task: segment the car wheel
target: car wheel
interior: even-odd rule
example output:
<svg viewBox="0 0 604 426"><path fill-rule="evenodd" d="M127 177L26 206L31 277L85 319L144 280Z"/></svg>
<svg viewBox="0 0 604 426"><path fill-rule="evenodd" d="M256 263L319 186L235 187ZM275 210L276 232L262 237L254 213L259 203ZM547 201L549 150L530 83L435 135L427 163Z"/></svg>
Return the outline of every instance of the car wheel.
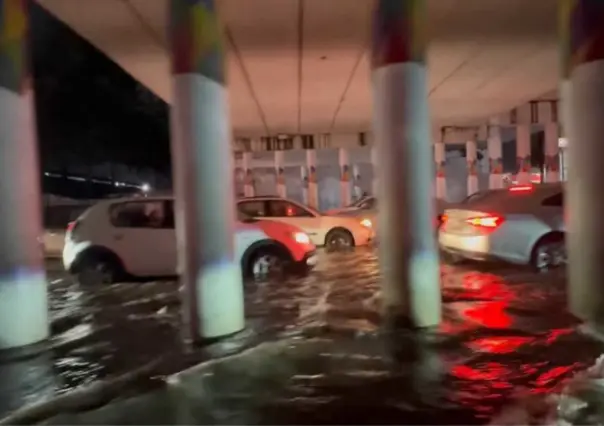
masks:
<svg viewBox="0 0 604 426"><path fill-rule="evenodd" d="M564 237L560 235L553 236L547 236L539 241L534 248L532 256L532 266L539 272L548 270L566 264L566 249Z"/></svg>
<svg viewBox="0 0 604 426"><path fill-rule="evenodd" d="M354 247L354 239L352 235L348 230L342 229L336 229L331 231L327 234L325 242L325 246L328 251L340 251L349 250Z"/></svg>
<svg viewBox="0 0 604 426"><path fill-rule="evenodd" d="M258 280L283 276L289 259L278 249L270 247L265 247L263 248L259 248L251 257L248 267L247 275L252 278Z"/></svg>
<svg viewBox="0 0 604 426"><path fill-rule="evenodd" d="M83 260L81 264L77 267L76 278L80 284L86 286L94 286L111 284L117 281L122 275L122 269L118 262L108 257L90 257Z"/></svg>

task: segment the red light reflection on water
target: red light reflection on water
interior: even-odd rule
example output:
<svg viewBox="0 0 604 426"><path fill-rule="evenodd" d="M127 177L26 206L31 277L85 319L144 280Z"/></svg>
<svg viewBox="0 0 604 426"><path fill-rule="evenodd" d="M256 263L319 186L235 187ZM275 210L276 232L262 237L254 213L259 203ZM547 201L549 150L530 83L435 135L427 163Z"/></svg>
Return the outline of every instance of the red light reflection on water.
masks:
<svg viewBox="0 0 604 426"><path fill-rule="evenodd" d="M535 339L531 337L507 336L509 337L487 337L475 340L468 343L468 346L477 351L498 354L504 354L513 352L522 346L526 344L532 343Z"/></svg>
<svg viewBox="0 0 604 426"><path fill-rule="evenodd" d="M536 388L535 391L538 392L540 388L546 387L552 384L552 382L557 381L563 376L571 377L569 376L573 373L579 369L583 365L580 363L574 363L567 366L561 366L555 367L545 372L538 377L535 381Z"/></svg>
<svg viewBox="0 0 604 426"><path fill-rule="evenodd" d="M474 380L491 381L500 380L511 372L501 363L491 362L483 365L479 370L465 365L457 365L452 368L451 373L454 376L461 379L476 381Z"/></svg>
<svg viewBox="0 0 604 426"><path fill-rule="evenodd" d="M571 328L566 328L562 329L554 329L550 331L549 332L545 342L547 344L551 344L555 342L559 337L573 333L573 329Z"/></svg>
<svg viewBox="0 0 604 426"><path fill-rule="evenodd" d="M504 311L508 303L507 301L494 301L492 302L487 302L479 303L474 306L468 308L462 312L463 316L485 327L489 328L502 329L509 328L512 324L512 318Z"/></svg>

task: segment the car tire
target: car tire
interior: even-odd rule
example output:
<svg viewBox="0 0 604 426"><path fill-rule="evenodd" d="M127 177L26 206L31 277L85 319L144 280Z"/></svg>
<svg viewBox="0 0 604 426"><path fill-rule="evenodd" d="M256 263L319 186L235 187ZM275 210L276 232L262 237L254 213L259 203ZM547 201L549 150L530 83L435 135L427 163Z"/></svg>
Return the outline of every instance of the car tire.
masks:
<svg viewBox="0 0 604 426"><path fill-rule="evenodd" d="M355 243L354 238L351 232L343 228L337 228L328 232L325 239L325 246L326 250L330 252L337 251L345 251L354 248Z"/></svg>
<svg viewBox="0 0 604 426"><path fill-rule="evenodd" d="M542 237L534 246L531 257L531 266L538 272L544 272L563 265L566 263L566 252L565 239L563 233L553 233Z"/></svg>
<svg viewBox="0 0 604 426"><path fill-rule="evenodd" d="M256 249L252 252L244 272L246 277L256 280L260 280L274 278L280 278L284 275L290 260L289 256L281 249L275 246L264 246Z"/></svg>
<svg viewBox="0 0 604 426"><path fill-rule="evenodd" d="M123 269L118 259L107 254L101 255L94 254L85 257L79 264L75 273L76 278L81 285L86 286L91 286L108 285L114 283L124 276Z"/></svg>

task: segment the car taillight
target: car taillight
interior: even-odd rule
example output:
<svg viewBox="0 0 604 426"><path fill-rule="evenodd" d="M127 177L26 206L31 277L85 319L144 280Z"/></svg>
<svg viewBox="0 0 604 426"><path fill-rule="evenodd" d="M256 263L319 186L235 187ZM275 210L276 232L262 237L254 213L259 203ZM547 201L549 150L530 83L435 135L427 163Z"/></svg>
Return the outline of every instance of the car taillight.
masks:
<svg viewBox="0 0 604 426"><path fill-rule="evenodd" d="M510 192L521 193L532 192L534 188L534 186L532 185L516 185L518 186L513 186L508 189Z"/></svg>
<svg viewBox="0 0 604 426"><path fill-rule="evenodd" d="M79 224L78 220L70 222L67 224L67 228L66 231L73 234L76 230Z"/></svg>
<svg viewBox="0 0 604 426"><path fill-rule="evenodd" d="M478 228L484 228L493 230L499 227L503 223L504 217L492 215L494 216L488 216L474 217L466 219L465 222L469 224Z"/></svg>

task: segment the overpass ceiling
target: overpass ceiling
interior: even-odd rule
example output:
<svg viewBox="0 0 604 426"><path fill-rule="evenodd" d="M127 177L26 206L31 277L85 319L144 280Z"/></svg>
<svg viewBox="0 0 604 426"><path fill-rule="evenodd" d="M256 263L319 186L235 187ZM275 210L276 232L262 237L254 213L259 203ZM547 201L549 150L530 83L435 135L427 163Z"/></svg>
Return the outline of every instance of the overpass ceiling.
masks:
<svg viewBox="0 0 604 426"><path fill-rule="evenodd" d="M369 129L372 109L368 52L371 0L219 0L226 28L231 111L235 134L254 135L283 132L301 132L308 133L364 131ZM429 52L429 99L433 119L440 124L459 125L475 123L552 91L557 87L558 61L556 34L556 2L551 0L428 0L428 27L432 34ZM166 22L167 0L37 0L49 11L102 51L137 79L166 101L172 100L166 44Z"/></svg>

